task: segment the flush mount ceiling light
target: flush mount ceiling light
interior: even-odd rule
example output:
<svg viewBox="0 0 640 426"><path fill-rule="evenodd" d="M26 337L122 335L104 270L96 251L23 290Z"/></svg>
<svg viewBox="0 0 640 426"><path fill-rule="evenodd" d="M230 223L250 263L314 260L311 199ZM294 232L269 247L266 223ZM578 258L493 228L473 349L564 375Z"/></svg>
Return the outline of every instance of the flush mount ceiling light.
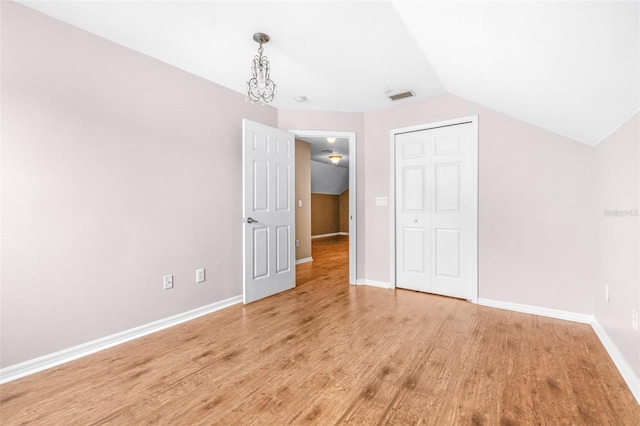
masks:
<svg viewBox="0 0 640 426"><path fill-rule="evenodd" d="M267 34L261 33L255 33L252 38L259 44L258 55L255 55L252 64L252 77L247 83L247 98L253 103L259 101L265 103L269 103L273 100L276 90L276 84L270 78L270 64L268 58L263 55L263 44L269 42L270 38Z"/></svg>
<svg viewBox="0 0 640 426"><path fill-rule="evenodd" d="M328 157L330 160L334 165L338 165L339 162L342 158L342 156L334 154L335 155L331 155Z"/></svg>
<svg viewBox="0 0 640 426"><path fill-rule="evenodd" d="M334 137L327 137L326 139L328 143L334 143L336 140L336 138Z"/></svg>

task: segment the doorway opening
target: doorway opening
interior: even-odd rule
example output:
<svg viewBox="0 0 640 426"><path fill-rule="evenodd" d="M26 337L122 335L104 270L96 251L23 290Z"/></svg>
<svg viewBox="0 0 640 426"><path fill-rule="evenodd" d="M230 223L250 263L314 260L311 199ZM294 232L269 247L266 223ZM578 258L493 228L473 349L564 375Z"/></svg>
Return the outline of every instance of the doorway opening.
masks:
<svg viewBox="0 0 640 426"><path fill-rule="evenodd" d="M322 184L329 189L323 192L333 192L340 191L341 181L347 181L348 196L343 190L341 194L343 199L342 210L348 204L348 214L343 214L343 228L337 230L336 235L344 234L345 225L348 230L349 248L349 284L356 284L356 255L357 245L356 230L357 226L356 195L356 132L297 130L289 130L297 139L310 144L310 158L317 173L321 174L323 170L328 177ZM297 209L301 208L301 200L297 199L296 203ZM329 156L337 156L341 158L334 158L332 162ZM344 175L348 175L348 179L344 179Z"/></svg>

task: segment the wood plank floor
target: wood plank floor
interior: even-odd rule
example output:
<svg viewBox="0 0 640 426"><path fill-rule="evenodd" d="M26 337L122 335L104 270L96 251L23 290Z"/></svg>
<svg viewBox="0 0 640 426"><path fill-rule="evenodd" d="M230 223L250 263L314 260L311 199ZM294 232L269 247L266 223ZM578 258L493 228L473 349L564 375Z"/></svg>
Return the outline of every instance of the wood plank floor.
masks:
<svg viewBox="0 0 640 426"><path fill-rule="evenodd" d="M92 424L255 425L315 424L486 425L640 425L640 408L590 326L478 306L464 301L413 292L348 285L347 238L337 237L313 241L314 262L298 265L298 288L247 306L238 305L0 387L0 420L3 425L31 424L52 425Z"/></svg>

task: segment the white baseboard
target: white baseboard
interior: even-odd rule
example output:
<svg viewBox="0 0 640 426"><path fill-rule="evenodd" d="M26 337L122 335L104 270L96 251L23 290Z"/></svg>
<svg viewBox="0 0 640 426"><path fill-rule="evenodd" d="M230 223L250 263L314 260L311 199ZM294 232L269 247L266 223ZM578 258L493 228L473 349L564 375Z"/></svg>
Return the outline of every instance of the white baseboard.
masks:
<svg viewBox="0 0 640 426"><path fill-rule="evenodd" d="M478 298L478 304L484 306L531 314L565 320L589 324L592 324L593 320L593 315L583 314L560 310L535 306L495 300L482 298Z"/></svg>
<svg viewBox="0 0 640 426"><path fill-rule="evenodd" d="M335 233L323 234L311 236L311 239L323 238L336 236L345 235L343 236L348 236L349 234L345 232L339 232Z"/></svg>
<svg viewBox="0 0 640 426"><path fill-rule="evenodd" d="M313 258L311 257L306 257L308 258L304 258L296 260L296 265L304 263L313 261Z"/></svg>
<svg viewBox="0 0 640 426"><path fill-rule="evenodd" d="M595 318L593 319L592 326L596 334L599 338L611 358L639 404L640 404L640 379L632 367L631 367L608 334Z"/></svg>
<svg viewBox="0 0 640 426"><path fill-rule="evenodd" d="M242 302L244 298L240 295L211 304L134 328L72 347L18 364L4 368L0 370L0 385L68 362L135 339L179 324Z"/></svg>
<svg viewBox="0 0 640 426"><path fill-rule="evenodd" d="M583 323L590 324L612 360L619 371L636 400L640 405L640 379L633 369L626 360L608 334L595 318L593 315L583 314L541 307L487 299L479 298L478 304L484 306L549 317L559 319Z"/></svg>
<svg viewBox="0 0 640 426"><path fill-rule="evenodd" d="M393 288L391 284L388 282L384 282L366 279L357 279L355 284L358 285L364 285L376 287L380 288L391 289Z"/></svg>

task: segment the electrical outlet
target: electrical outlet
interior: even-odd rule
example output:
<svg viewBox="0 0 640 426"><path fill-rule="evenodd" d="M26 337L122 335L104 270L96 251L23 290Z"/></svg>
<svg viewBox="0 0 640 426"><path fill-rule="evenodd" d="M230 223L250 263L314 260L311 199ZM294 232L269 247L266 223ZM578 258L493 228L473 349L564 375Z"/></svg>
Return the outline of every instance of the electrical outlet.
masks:
<svg viewBox="0 0 640 426"><path fill-rule="evenodd" d="M168 275L164 276L164 290L173 288L173 275Z"/></svg>
<svg viewBox="0 0 640 426"><path fill-rule="evenodd" d="M609 286L606 284L604 284L604 293L605 301L609 302L610 298L609 297Z"/></svg>
<svg viewBox="0 0 640 426"><path fill-rule="evenodd" d="M638 331L638 313L636 310L632 310L632 326L635 331Z"/></svg>
<svg viewBox="0 0 640 426"><path fill-rule="evenodd" d="M295 241L295 246L298 247L300 246L300 241L301 240L297 239Z"/></svg>
<svg viewBox="0 0 640 426"><path fill-rule="evenodd" d="M196 270L196 283L204 282L205 280L205 269L203 268Z"/></svg>

